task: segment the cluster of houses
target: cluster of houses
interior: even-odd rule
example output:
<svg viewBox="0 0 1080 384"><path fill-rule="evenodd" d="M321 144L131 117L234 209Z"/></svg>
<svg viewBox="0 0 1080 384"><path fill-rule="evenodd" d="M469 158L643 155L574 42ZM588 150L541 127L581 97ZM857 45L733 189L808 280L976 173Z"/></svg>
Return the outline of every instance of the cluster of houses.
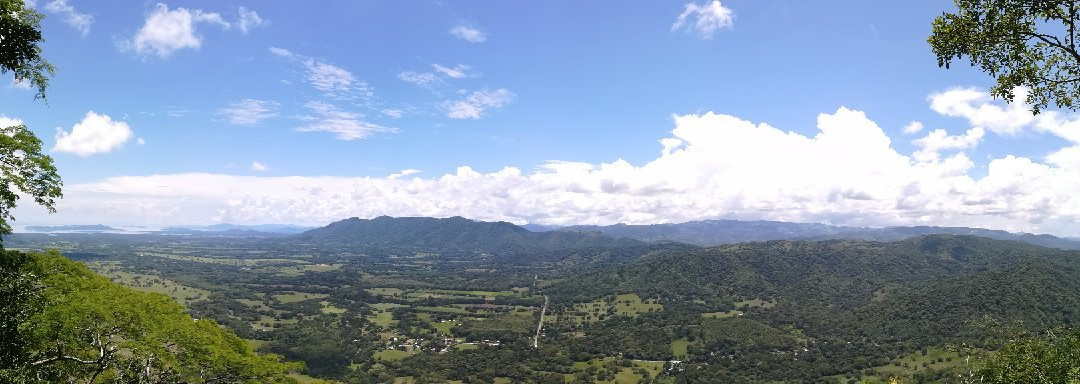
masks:
<svg viewBox="0 0 1080 384"><path fill-rule="evenodd" d="M422 338L408 338L395 336L390 338L386 345L386 349L391 350L397 350L411 352L430 351L437 352L441 354L452 350L459 345L472 345L490 347L497 347L502 344L500 340L490 340L486 339L479 342L466 342L462 339L457 339L449 336L433 339L434 343L425 344L426 339Z"/></svg>

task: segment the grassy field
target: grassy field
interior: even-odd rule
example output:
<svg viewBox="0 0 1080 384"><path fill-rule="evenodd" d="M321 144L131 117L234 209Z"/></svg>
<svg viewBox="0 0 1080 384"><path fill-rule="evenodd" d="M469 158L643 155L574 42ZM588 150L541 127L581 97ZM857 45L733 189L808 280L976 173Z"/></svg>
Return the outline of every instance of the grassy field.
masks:
<svg viewBox="0 0 1080 384"><path fill-rule="evenodd" d="M633 317L644 312L663 310L663 305L654 299L643 300L636 294L622 294L616 296L613 301L603 299L585 303L574 304L574 313L562 313L559 318L567 318L572 321L580 323L598 321L611 315L622 316L629 316Z"/></svg>
<svg viewBox="0 0 1080 384"><path fill-rule="evenodd" d="M375 360L397 361L403 359L416 353L412 351L386 350L382 350L375 353L374 356Z"/></svg>
<svg viewBox="0 0 1080 384"><path fill-rule="evenodd" d="M296 265L284 266L276 268L277 272L274 275L283 276L290 276L288 277L300 276L309 272L324 272L338 270L342 267L342 264L305 264L303 265Z"/></svg>
<svg viewBox="0 0 1080 384"><path fill-rule="evenodd" d="M895 360L891 364L881 367L876 368L873 370L881 376L885 377L926 371L932 369L937 370L964 365L964 359L954 352L938 348L931 348L926 350L926 354L914 353Z"/></svg>
<svg viewBox="0 0 1080 384"><path fill-rule="evenodd" d="M753 299L749 300L746 300L733 303L737 307L735 308L740 308L744 306L751 307L755 307L759 308L768 309L772 308L776 306L775 300L766 301L759 299Z"/></svg>
<svg viewBox="0 0 1080 384"><path fill-rule="evenodd" d="M643 376L634 372L635 368L643 369L650 380L656 378L663 369L665 362L641 361L633 360L633 367L620 367L616 373L613 380L597 380L593 382L598 383L625 384L635 384L641 381ZM573 381L573 373L584 371L591 366L601 368L614 362L614 358L606 358L602 359L595 359L585 362L575 362L571 369L571 374L565 375L565 379L568 383Z"/></svg>
<svg viewBox="0 0 1080 384"><path fill-rule="evenodd" d="M172 298L173 300L186 307L188 303L204 299L209 296L209 291L183 285L163 277L152 275L140 274L123 271L117 268L106 267L98 266L103 269L95 271L117 283L144 292L151 292L164 294Z"/></svg>
<svg viewBox="0 0 1080 384"><path fill-rule="evenodd" d="M685 339L673 340L671 345L672 355L675 359L680 359L684 358L688 354L687 350L691 342Z"/></svg>
<svg viewBox="0 0 1080 384"><path fill-rule="evenodd" d="M324 306L321 310L322 313L331 314L336 314L345 313L346 309L336 307L327 301L319 301Z"/></svg>
<svg viewBox="0 0 1080 384"><path fill-rule="evenodd" d="M226 265L252 267L270 265L309 264L307 261L301 260L281 258L228 258L222 257L220 258L214 257L179 255L177 251L170 251L169 253L159 252L139 252L139 256L146 257L156 257L188 262L208 263Z"/></svg>

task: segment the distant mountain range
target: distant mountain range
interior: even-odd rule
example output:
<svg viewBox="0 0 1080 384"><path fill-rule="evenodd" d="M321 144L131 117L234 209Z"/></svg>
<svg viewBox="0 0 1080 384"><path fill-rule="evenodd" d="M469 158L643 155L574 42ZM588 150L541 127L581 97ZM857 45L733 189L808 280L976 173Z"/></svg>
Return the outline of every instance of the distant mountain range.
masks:
<svg viewBox="0 0 1080 384"><path fill-rule="evenodd" d="M495 250L506 251L541 250L545 251L587 247L632 246L637 243L674 242L702 246L778 240L801 240L812 241L841 239L886 242L898 241L917 236L936 234L967 235L1020 242L1047 247L1070 250L1080 250L1080 239L966 227L904 226L878 228L839 226L825 224L770 221L710 220L672 224L632 225L620 224L604 226L586 225L564 227L532 224L521 226L506 222L482 222L459 217L446 218L406 217L397 218L382 216L372 219L349 218L318 228L284 224L242 225L220 224L201 226L170 226L157 231L130 231L103 225L26 226L26 231L40 233L131 233L244 237L290 237L306 241L337 242L341 245L386 246L405 246L415 248L439 248L463 250Z"/></svg>
<svg viewBox="0 0 1080 384"><path fill-rule="evenodd" d="M795 223L771 221L706 220L676 224L630 225L621 224L605 226L574 226L559 228L558 231L595 232L648 242L669 241L706 246L747 242L778 240L821 240L840 239L888 242L901 240L920 235L939 234L969 235L1002 240L1010 240L1048 247L1073 250L1080 249L1080 240L1064 238L1050 235L1038 235L977 228L924 226L875 228L836 226L823 224Z"/></svg>
<svg viewBox="0 0 1080 384"><path fill-rule="evenodd" d="M455 250L503 252L546 251L595 247L615 247L641 245L640 241L615 237L594 232L562 231L534 232L508 222L485 222L456 217L447 218L405 217L395 218L382 216L372 219L351 218L332 223L324 227L310 230L294 236L295 239L352 246Z"/></svg>

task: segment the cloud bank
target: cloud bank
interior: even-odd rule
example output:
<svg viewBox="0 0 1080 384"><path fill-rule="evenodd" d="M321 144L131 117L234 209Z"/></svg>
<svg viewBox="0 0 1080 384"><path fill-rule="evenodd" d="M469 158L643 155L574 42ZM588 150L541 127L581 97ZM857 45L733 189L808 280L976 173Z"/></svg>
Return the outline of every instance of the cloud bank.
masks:
<svg viewBox="0 0 1080 384"><path fill-rule="evenodd" d="M658 141L658 157L639 166L620 159L599 163L551 161L529 171L511 167L484 173L463 165L452 173L425 177L417 170L406 170L381 177L273 177L199 173L114 177L95 182L68 186L59 208L62 217L112 217L120 224L164 225L176 223L292 223L317 225L353 216L463 216L475 219L554 224L658 223L720 218L759 219L874 226L897 225L942 225L973 226L1046 233L1075 234L1080 210L1080 142L1048 156L1045 161L1009 155L990 160L984 176L972 177L974 164L965 152L976 146L984 135L999 132L989 128L1011 126L1011 108L989 99L965 97L969 90L951 90L931 97L931 104L956 113L975 125L962 134L933 131L916 141L918 150L935 156L899 153L890 137L864 113L843 107L818 116L815 135L805 135L715 112L674 116L672 133ZM1067 136L1077 117L1054 113L1000 132L1030 130Z"/></svg>

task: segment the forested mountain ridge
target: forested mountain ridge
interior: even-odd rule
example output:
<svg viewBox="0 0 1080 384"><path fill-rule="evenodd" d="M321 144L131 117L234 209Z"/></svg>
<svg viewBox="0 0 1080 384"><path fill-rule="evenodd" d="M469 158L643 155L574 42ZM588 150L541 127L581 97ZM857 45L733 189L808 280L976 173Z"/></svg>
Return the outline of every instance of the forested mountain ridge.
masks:
<svg viewBox="0 0 1080 384"><path fill-rule="evenodd" d="M798 241L782 240L653 253L629 264L608 268L601 268L565 279L547 288L551 294L576 294L583 292L600 295L622 291L632 291L652 295L693 299L705 292L732 298L747 296L769 298L781 295L798 295L800 299L816 301L828 300L842 305L847 301L841 295L850 295L852 300L869 300L873 292L886 286L921 286L973 272L998 271L1032 262L1049 263L1065 268L1080 266L1080 252L1060 250L1007 241L960 235L925 235L891 243L856 240Z"/></svg>
<svg viewBox="0 0 1080 384"><path fill-rule="evenodd" d="M323 227L310 230L294 236L293 239L333 244L337 246L352 246L359 247L372 246L391 247L401 249L418 249L501 252L536 252L589 247L615 247L641 245L640 241L629 239L618 239L602 234L564 231L534 232L508 222L491 222L475 221L459 217L443 218L382 216L372 219L352 218L335 222Z"/></svg>
<svg viewBox="0 0 1080 384"><path fill-rule="evenodd" d="M971 235L1001 240L1013 240L1041 246L1063 249L1080 249L1080 241L1051 235L1038 235L1027 233L1018 233L980 228L923 226L873 228L841 226L815 223L799 223L772 221L705 220L673 224L633 225L620 224L604 226L571 226L553 229L559 231L586 232L597 232L619 237L645 241L671 241L704 246L774 240L823 240L842 239L890 242L901 240L916 236L934 234Z"/></svg>
<svg viewBox="0 0 1080 384"><path fill-rule="evenodd" d="M639 321L654 327L680 323L671 336L690 335L691 347L686 378L728 377L736 381L819 380L830 375L879 369L909 354L933 348L944 349L963 344L995 349L1001 341L988 324L1015 324L1037 333L1060 326L1080 325L1080 252L1051 249L1020 243L957 235L926 235L892 243L840 240L813 242L776 241L719 246L679 252L654 253L632 263L580 273L552 283L543 290L561 305L629 293L654 298L664 305L664 314L656 319ZM739 337L730 340L708 334L731 332L754 332L779 344L745 342ZM632 343L611 341L611 345L597 348L596 353L613 353L634 347ZM807 359L784 359L798 351ZM939 380L945 376L926 376L924 380Z"/></svg>

